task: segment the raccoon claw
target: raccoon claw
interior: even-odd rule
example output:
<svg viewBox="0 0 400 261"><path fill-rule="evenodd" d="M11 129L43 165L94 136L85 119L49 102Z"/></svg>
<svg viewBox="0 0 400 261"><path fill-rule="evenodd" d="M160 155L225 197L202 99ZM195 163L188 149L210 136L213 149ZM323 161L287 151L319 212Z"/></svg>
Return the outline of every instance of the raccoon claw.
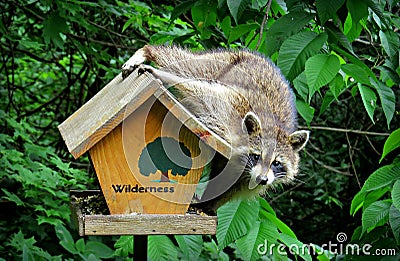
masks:
<svg viewBox="0 0 400 261"><path fill-rule="evenodd" d="M138 75L141 75L145 73L146 72L154 73L153 72L152 67L147 65L141 64L136 67L137 69L138 67Z"/></svg>
<svg viewBox="0 0 400 261"><path fill-rule="evenodd" d="M136 68L137 67L131 66L127 68L127 67L124 68L123 66L121 70L123 79L127 78Z"/></svg>

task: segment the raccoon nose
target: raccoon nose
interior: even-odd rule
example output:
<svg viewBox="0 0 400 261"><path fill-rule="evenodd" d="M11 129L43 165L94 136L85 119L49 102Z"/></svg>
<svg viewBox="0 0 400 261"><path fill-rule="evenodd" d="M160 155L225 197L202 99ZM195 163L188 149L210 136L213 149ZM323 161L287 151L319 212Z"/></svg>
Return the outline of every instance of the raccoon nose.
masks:
<svg viewBox="0 0 400 261"><path fill-rule="evenodd" d="M257 175L256 182L257 184L262 185L266 185L268 181L268 177L265 175L259 175L258 177Z"/></svg>

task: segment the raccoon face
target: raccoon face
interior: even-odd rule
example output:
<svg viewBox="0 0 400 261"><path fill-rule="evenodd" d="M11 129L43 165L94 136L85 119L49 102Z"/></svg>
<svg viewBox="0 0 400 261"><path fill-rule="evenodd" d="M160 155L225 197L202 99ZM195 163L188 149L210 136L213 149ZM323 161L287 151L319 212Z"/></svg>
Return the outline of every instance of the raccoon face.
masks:
<svg viewBox="0 0 400 261"><path fill-rule="evenodd" d="M248 187L253 188L257 185L269 185L281 182L286 182L292 179L297 174L299 158L298 153L307 143L309 136L309 131L296 131L288 135L283 132L276 129L269 128L269 132L263 131L261 123L259 119L253 112L248 112L243 119L243 128L249 136L249 153L248 153L246 169L250 175L250 182L254 184Z"/></svg>

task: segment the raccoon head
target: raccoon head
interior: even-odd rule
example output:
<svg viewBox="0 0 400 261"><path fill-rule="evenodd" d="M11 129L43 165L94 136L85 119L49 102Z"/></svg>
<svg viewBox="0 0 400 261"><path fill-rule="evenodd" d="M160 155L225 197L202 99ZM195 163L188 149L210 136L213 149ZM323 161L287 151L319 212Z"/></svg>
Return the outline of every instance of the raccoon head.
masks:
<svg viewBox="0 0 400 261"><path fill-rule="evenodd" d="M259 117L253 112L248 112L243 119L242 126L243 130L248 133L249 142L246 168L247 172L250 176L249 188L251 189L258 185L269 185L289 181L294 178L298 171L299 158L298 153L307 143L309 136L309 132L304 130L296 131L292 133L288 133L281 128L276 124L269 126L264 125L264 129Z"/></svg>

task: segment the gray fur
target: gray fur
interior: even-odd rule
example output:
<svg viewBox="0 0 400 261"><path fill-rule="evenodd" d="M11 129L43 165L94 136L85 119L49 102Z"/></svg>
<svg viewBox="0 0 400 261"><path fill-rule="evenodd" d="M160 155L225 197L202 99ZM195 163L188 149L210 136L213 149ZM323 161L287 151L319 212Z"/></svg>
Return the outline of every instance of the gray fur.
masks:
<svg viewBox="0 0 400 261"><path fill-rule="evenodd" d="M212 196L219 196L211 201L211 208L214 209L231 199L239 196L248 198L264 193L269 185L268 180L272 182L289 182L297 174L299 161L298 151L308 142L308 131L296 131L297 127L296 111L294 103L295 98L287 82L281 74L279 69L269 60L257 53L241 50L219 50L195 53L176 46L153 46L147 45L138 51L123 67L124 76L145 60L153 62L158 66L159 70L153 70L154 74L166 84L172 85L180 102L204 124L231 144L233 148L229 166L224 168L221 175L234 184L226 191L218 191L219 185L214 183L210 188ZM271 172L267 179L267 173L274 168L275 178L271 178ZM250 155L259 155L260 159L256 162ZM285 170L284 175L276 170ZM265 186L260 185L260 181L265 182ZM282 163L282 168L276 162Z"/></svg>

